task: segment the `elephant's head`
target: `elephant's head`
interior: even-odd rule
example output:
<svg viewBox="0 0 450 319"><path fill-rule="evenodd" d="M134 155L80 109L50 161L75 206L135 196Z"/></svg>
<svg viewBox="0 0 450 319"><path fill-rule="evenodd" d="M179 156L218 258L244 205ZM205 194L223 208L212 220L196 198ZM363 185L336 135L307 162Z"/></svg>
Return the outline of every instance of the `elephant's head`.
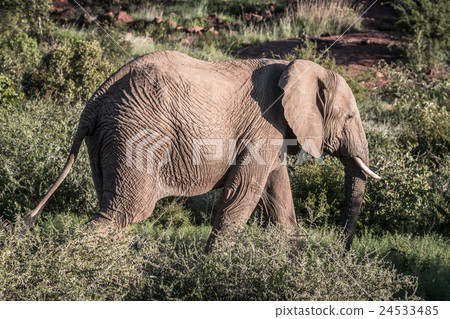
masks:
<svg viewBox="0 0 450 319"><path fill-rule="evenodd" d="M284 91L282 102L286 119L302 148L316 158L321 156L325 152L339 158L345 167L345 200L341 224L347 238L347 250L352 243L364 194L366 181L366 174L378 179L381 178L368 168L369 162L369 153L366 138L355 99L348 84L341 76L322 67L314 62L302 60L297 60L289 64L279 80L279 85Z"/></svg>

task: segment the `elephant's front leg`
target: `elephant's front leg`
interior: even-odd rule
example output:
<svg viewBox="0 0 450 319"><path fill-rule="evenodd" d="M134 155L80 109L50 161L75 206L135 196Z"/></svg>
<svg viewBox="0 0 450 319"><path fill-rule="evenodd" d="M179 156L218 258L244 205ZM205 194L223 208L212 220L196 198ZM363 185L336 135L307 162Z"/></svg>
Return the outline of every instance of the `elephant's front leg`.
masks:
<svg viewBox="0 0 450 319"><path fill-rule="evenodd" d="M226 180L222 193L221 201L214 223L213 228L207 243L205 250L209 252L223 245L230 246L235 242L222 238L231 232L238 232L244 227L251 215L260 199L263 189L259 185L265 185L268 174L268 166L253 164L251 165L237 165L232 168Z"/></svg>
<svg viewBox="0 0 450 319"><path fill-rule="evenodd" d="M280 166L271 172L269 176L262 195L261 200L264 212L269 216L270 221L285 228L287 232L291 232L297 230L298 227L296 219L292 195L289 178L286 166Z"/></svg>
<svg viewBox="0 0 450 319"><path fill-rule="evenodd" d="M300 248L303 246L302 241L299 235L299 230L296 218L292 195L287 166L281 165L271 172L267 180L261 199L263 210L269 217L270 221L281 227L293 242L295 248Z"/></svg>

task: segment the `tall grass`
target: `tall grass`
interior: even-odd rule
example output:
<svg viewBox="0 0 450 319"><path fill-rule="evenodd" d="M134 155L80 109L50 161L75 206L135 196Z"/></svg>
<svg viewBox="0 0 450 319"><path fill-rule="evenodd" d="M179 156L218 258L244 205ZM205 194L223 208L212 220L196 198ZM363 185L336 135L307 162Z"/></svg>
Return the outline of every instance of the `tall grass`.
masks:
<svg viewBox="0 0 450 319"><path fill-rule="evenodd" d="M239 234L237 243L233 247L220 250L210 255L204 254L203 249L209 229L186 227L176 231L156 230L143 225L111 237L98 237L84 234L70 218L65 217L37 228L23 237L15 230L0 224L0 300L369 300L418 299L414 294L416 279L410 276L401 275L392 267L376 256L369 257L367 252L359 253L353 252L344 256L342 248L333 238L320 234L304 239L305 250L295 250L275 226L263 230L258 224L252 224Z"/></svg>
<svg viewBox="0 0 450 319"><path fill-rule="evenodd" d="M361 29L361 22L358 18L362 12L364 1L358 1L356 6L353 5L355 1L349 0L304 0L302 1L297 1L296 11L294 12L299 24L303 29L306 35L314 37L326 34L339 34L349 28L354 22L353 29Z"/></svg>

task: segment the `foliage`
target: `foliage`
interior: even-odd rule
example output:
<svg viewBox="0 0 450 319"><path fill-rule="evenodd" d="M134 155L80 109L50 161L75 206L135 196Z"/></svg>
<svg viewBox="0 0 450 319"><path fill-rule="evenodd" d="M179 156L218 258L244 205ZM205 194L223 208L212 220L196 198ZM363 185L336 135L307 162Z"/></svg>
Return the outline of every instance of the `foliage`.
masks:
<svg viewBox="0 0 450 319"><path fill-rule="evenodd" d="M341 207L343 200L343 180L344 176L343 167L338 160L330 157L325 157L322 166L316 161L311 161L303 163L303 165L297 166L290 172L291 186L297 215L302 223L313 226L335 225L339 224Z"/></svg>
<svg viewBox="0 0 450 319"><path fill-rule="evenodd" d="M42 64L39 68L26 75L24 81L25 91L28 96L60 97L71 94L82 99L86 99L114 70L113 65L104 58L102 49L97 41L84 41L80 40L73 43L72 45L60 44L53 48L43 57Z"/></svg>
<svg viewBox="0 0 450 319"><path fill-rule="evenodd" d="M11 219L18 215L22 215L40 200L57 178L66 160L71 143L71 138L79 119L84 103L75 103L67 98L61 101L43 100L31 100L9 108L0 108L0 216L7 219ZM93 213L97 204L86 150L82 148L76 164L53 198L49 202L45 209L48 214L64 211L78 214Z"/></svg>
<svg viewBox="0 0 450 319"><path fill-rule="evenodd" d="M429 104L422 107L418 107L412 108L409 115L411 120L405 123L400 141L405 145L405 148L411 148L411 152L417 154L429 154L440 157L444 155L448 155L450 150L450 111L446 108L440 107L430 102Z"/></svg>
<svg viewBox="0 0 450 319"><path fill-rule="evenodd" d="M0 29L0 33L9 32L17 32L18 30L23 31L33 38L43 42L53 28L53 24L49 15L52 4L52 0L27 1L29 0L3 0L0 4L0 12L2 12L2 23Z"/></svg>
<svg viewBox="0 0 450 319"><path fill-rule="evenodd" d="M87 98L109 74L130 59L123 49L134 57L157 50L174 49L207 61L229 60L246 45L306 35L304 46L281 58L312 60L342 75L350 86L360 107L371 154L371 168L382 176L382 181L368 180L354 251L344 258L337 243L337 231L329 227L338 225L343 201L343 167L336 159L324 156L324 166L313 162L294 167L290 172L296 212L302 229L313 236L306 239L306 249L295 257L274 227L264 230L252 223L240 236L238 243L230 249L207 256L201 251L211 228L197 225L210 225L216 208L217 194L209 201L160 200L150 220L114 237L87 239L77 228L91 216L98 205L92 181L88 159L84 146L69 175L49 202L36 228L22 238L16 230L0 225L0 299L72 300L76 299L139 300L143 299L224 300L249 299L362 299L367 298L344 273L349 271L377 299L407 298L404 293L415 291L415 279L404 275L418 276L418 296L427 299L448 299L450 209L449 182L449 71L424 72L448 62L448 2L427 0L397 0L397 7L402 13L400 27L413 36L406 50L410 62L405 65L382 66L363 75L351 75L327 54L322 54L308 36L342 32L352 23L360 8L349 5L349 1L302 1L286 10L287 1L276 1L274 18L263 23L247 22L243 14L272 5L254 0L226 2L222 0L144 3L140 0L109 0L106 5L132 9L130 15L137 20L153 21L156 16L173 20L180 26L207 26L206 15L216 12L228 25L216 34L188 35L164 24L143 27L110 25L107 30L115 42L95 26L79 29L69 26L55 27L49 16L50 1L8 1L0 3L4 18L0 30L0 221L11 220L32 208L57 178L64 163L79 116ZM385 76L376 83L376 89L368 89L361 81L374 82L376 70ZM328 253L344 268L339 269Z"/></svg>
<svg viewBox="0 0 450 319"><path fill-rule="evenodd" d="M29 72L38 67L42 53L39 47L37 40L22 32L15 32L7 31L0 35L0 73L6 76L16 83L21 83L24 73Z"/></svg>
<svg viewBox="0 0 450 319"><path fill-rule="evenodd" d="M398 271L406 275L418 276L418 284L417 295L427 300L449 300L450 296L450 292L448 288L450 284L450 255L449 251L450 243L448 237L439 236L434 234L421 236L409 234L405 235L401 235L398 233L384 233L380 236L374 235L371 231L366 229L366 231L361 233L360 238L354 244L355 249L359 250L363 247L366 249L375 253L379 256L385 256L383 260L393 263Z"/></svg>
<svg viewBox="0 0 450 319"><path fill-rule="evenodd" d="M449 36L450 23L448 18L450 14L450 4L448 1L430 0L396 0L393 5L400 11L401 15L398 23L401 28L408 33L412 34L412 39L405 48L406 54L411 64L415 69L420 70L441 66L450 62L450 34Z"/></svg>
<svg viewBox="0 0 450 319"><path fill-rule="evenodd" d="M0 108L9 107L11 107L18 104L19 102L23 97L23 93L19 92L18 91L17 84L15 83L10 79L4 76L0 75Z"/></svg>
<svg viewBox="0 0 450 319"><path fill-rule="evenodd" d="M418 299L414 294L417 284L417 278L400 274L376 255L371 257L363 249L360 253L352 252L344 256L342 247L336 244L333 238L316 234L304 239L305 249L294 254L291 246L275 226L263 230L255 223L240 234L238 242L230 248L207 255L203 252L206 231L183 228L176 232L158 231L141 227L135 237L132 232L119 233L115 236L101 237L86 235L66 218L58 229L50 223L41 228L37 228L23 237L19 235L18 229L1 225L0 237L8 240L0 240L0 300L370 300Z"/></svg>
<svg viewBox="0 0 450 319"><path fill-rule="evenodd" d="M341 34L349 28L358 29L362 26L359 18L361 9L361 5L360 4L353 8L351 4L355 1L341 0L335 0L331 1L321 0L308 0L306 1L299 1L295 13L297 20L303 31L307 36L314 37L325 35Z"/></svg>

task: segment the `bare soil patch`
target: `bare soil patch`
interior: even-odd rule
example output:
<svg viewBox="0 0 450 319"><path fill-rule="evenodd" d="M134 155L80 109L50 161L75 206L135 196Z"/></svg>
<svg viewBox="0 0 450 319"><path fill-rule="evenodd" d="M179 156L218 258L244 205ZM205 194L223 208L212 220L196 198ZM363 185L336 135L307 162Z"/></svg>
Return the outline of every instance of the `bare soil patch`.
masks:
<svg viewBox="0 0 450 319"><path fill-rule="evenodd" d="M400 57L401 52L396 45L402 43L402 35L391 31L370 30L367 31L348 33L342 36L336 35L314 38L310 39L318 44L317 46L320 51L328 49L330 53L335 59L337 64L349 66L351 72L355 72L364 71L372 67L377 65L379 61L383 60L389 63L396 60ZM300 38L290 39L268 42L246 47L237 53L238 58L250 58L273 57L285 58L291 51L304 45L304 39Z"/></svg>

